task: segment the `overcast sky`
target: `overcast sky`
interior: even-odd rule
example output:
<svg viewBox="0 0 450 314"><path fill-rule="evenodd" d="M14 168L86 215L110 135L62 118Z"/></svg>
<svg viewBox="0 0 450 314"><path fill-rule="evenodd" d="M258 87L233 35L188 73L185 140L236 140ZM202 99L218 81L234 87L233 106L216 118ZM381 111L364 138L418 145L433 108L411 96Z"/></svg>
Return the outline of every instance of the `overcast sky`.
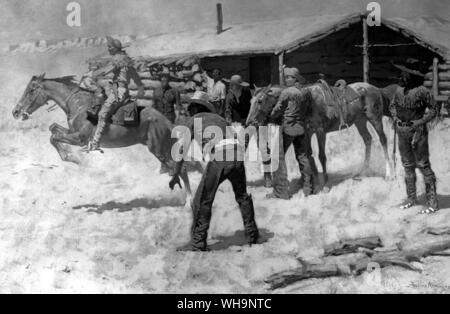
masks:
<svg viewBox="0 0 450 314"><path fill-rule="evenodd" d="M81 27L70 28L66 23L67 12L66 7L70 0L0 0L0 42L2 46L8 44L40 39L62 39L78 37L101 36L108 34L151 34L196 28L215 27L216 20L215 5L218 1L223 4L225 25L261 20L287 18L299 16L353 12L365 10L368 0L223 0L80 0L76 1L81 5ZM436 15L442 18L450 20L450 0L389 0L380 1L383 15L388 17L397 16L407 17L421 15Z"/></svg>

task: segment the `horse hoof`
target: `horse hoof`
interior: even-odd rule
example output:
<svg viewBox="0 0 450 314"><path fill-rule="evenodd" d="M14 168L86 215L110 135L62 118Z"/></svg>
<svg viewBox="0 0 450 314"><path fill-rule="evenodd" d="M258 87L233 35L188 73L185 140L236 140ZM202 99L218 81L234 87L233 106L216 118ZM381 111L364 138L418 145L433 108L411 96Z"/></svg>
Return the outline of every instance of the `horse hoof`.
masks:
<svg viewBox="0 0 450 314"><path fill-rule="evenodd" d="M68 154L70 155L67 155L67 157L65 161L75 163L73 164L80 165L81 163L81 159L77 156L72 154Z"/></svg>
<svg viewBox="0 0 450 314"><path fill-rule="evenodd" d="M329 193L331 189L329 188L331 187L325 186L324 186L322 191L325 193Z"/></svg>

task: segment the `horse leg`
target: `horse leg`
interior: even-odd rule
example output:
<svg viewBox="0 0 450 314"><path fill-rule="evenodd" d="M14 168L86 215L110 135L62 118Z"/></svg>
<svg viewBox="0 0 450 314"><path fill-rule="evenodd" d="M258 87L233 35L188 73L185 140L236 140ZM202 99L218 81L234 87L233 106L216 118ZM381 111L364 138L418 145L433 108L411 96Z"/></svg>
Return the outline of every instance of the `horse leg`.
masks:
<svg viewBox="0 0 450 314"><path fill-rule="evenodd" d="M317 177L318 175L318 171L317 166L315 160L313 156L312 146L311 141L312 143L312 136L314 135L315 131L313 132L308 132L308 150L307 155L308 153L308 158L310 159L310 163L311 167L314 177Z"/></svg>
<svg viewBox="0 0 450 314"><path fill-rule="evenodd" d="M367 127L367 118L363 117L365 118L360 118L355 121L355 125L364 142L365 146L365 159L362 168L361 168L356 176L359 176L366 169L368 169L370 160L371 153L372 137Z"/></svg>
<svg viewBox="0 0 450 314"><path fill-rule="evenodd" d="M187 172L186 167L183 167L182 172L181 170L180 176L184 184L184 186L186 190L186 194L185 207L191 206L190 205L192 198L192 192L189 179Z"/></svg>
<svg viewBox="0 0 450 314"><path fill-rule="evenodd" d="M393 178L392 173L388 150L388 145L386 136L383 129L382 118L374 120L375 119L369 119L370 124L371 123L379 137L381 144L383 148L386 166L386 170L385 177L386 180L389 180Z"/></svg>
<svg viewBox="0 0 450 314"><path fill-rule="evenodd" d="M73 162L77 164L81 161L77 158L71 153L70 149L63 145L63 140L72 135L68 133L70 130L55 123L50 126L49 130L53 133L50 138L50 142L55 148L63 161ZM71 142L67 142L67 144L71 144Z"/></svg>
<svg viewBox="0 0 450 314"><path fill-rule="evenodd" d="M54 128L53 133L50 139L50 141L57 150L60 156L63 161L72 162L78 164L81 162L80 159L70 151L61 144L67 144L77 146L82 146L86 144L86 139L81 132L70 133L62 133L56 132Z"/></svg>
<svg viewBox="0 0 450 314"><path fill-rule="evenodd" d="M318 156L320 162L322 166L323 175L324 181L324 185L326 186L328 182L327 164L326 149L326 133L323 129L319 129L316 133L318 144L319 151Z"/></svg>
<svg viewBox="0 0 450 314"><path fill-rule="evenodd" d="M49 128L50 132L55 133L62 133L67 134L69 133L69 129L62 126L56 123L53 123Z"/></svg>

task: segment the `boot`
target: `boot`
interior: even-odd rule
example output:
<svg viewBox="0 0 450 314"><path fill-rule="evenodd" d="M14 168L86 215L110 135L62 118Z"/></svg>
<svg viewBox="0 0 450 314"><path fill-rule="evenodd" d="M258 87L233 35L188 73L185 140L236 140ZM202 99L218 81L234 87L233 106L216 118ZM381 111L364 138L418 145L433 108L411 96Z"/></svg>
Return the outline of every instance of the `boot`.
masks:
<svg viewBox="0 0 450 314"><path fill-rule="evenodd" d="M406 187L407 199L400 205L400 209L407 209L416 205L417 204L416 183L416 177L415 172L413 176L413 174L407 174L405 177L405 183Z"/></svg>
<svg viewBox="0 0 450 314"><path fill-rule="evenodd" d="M427 209L421 212L423 213L430 214L435 212L439 210L439 206L437 198L436 184L436 180L433 178L426 182L425 185L426 191L427 205Z"/></svg>
<svg viewBox="0 0 450 314"><path fill-rule="evenodd" d="M302 173L302 177L304 177L303 184L303 191L306 198L314 193L314 189L313 176L311 175L303 175Z"/></svg>
<svg viewBox="0 0 450 314"><path fill-rule="evenodd" d="M256 244L258 240L259 236L259 231L254 218L254 207L251 195L247 195L243 200L238 201L242 216L244 224L246 240L249 245Z"/></svg>
<svg viewBox="0 0 450 314"><path fill-rule="evenodd" d="M93 137L91 141L84 147L83 146L83 150L87 152L92 151L99 150L100 148L100 143L102 135L106 126L106 118L99 114L99 118L97 126Z"/></svg>
<svg viewBox="0 0 450 314"><path fill-rule="evenodd" d="M187 252L191 251L192 252L207 252L210 250L205 246L201 247L197 247L191 244L192 243L187 243L187 244L177 248L176 250L182 252Z"/></svg>
<svg viewBox="0 0 450 314"><path fill-rule="evenodd" d="M271 188L272 186L272 177L270 172L264 172L264 187L267 188Z"/></svg>

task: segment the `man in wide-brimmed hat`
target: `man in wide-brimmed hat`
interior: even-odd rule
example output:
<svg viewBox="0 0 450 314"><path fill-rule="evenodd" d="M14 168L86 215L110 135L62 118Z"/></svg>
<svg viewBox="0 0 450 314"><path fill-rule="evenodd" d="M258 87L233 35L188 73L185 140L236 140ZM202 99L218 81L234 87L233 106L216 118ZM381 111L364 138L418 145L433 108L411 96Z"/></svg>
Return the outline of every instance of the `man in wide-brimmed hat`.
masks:
<svg viewBox="0 0 450 314"><path fill-rule="evenodd" d="M216 108L210 103L208 94L206 92L200 91L196 91L192 97L188 100L188 105L187 109L191 117L192 117L198 113L204 112L217 113Z"/></svg>
<svg viewBox="0 0 450 314"><path fill-rule="evenodd" d="M244 124L246 120L250 110L251 102L252 95L248 83L243 81L242 77L239 75L233 75L229 80L225 80L230 83L229 84L230 87L225 100L225 117L226 121L230 124L234 122Z"/></svg>
<svg viewBox="0 0 450 314"><path fill-rule="evenodd" d="M244 149L237 139L231 138L226 138L228 125L224 118L215 113L215 108L208 100L208 94L198 90L190 100L188 110L192 117L187 124L191 135L190 140L201 138L201 145L204 151L209 150L212 154L204 172L192 203L193 218L191 239L188 244L178 249L182 251L207 251L207 237L212 211L212 207L218 187L223 181L227 180L231 182L235 198L239 205L243 220L247 240L250 245L257 243L259 233L254 216L254 208L251 195L247 193L246 174L244 163ZM175 184L179 184L179 175L183 165L183 161L189 151L183 151L183 158L178 161L174 175L169 185L172 190ZM213 129L222 133L222 137L216 133L210 134ZM185 143L184 147L188 147L190 143ZM205 133L206 128L210 131Z"/></svg>
<svg viewBox="0 0 450 314"><path fill-rule="evenodd" d="M110 62L102 68L97 70L93 73L93 77L98 81L103 77L107 76L109 73L113 73L113 77L104 88L107 97L98 114L98 123L93 137L84 149L87 152L99 149L102 135L106 127L109 116L115 112L120 106L124 105L125 100L129 98L129 90L128 85L131 78L139 88L138 97L142 96L144 92L144 86L133 65L133 63L124 50L120 41L111 37L107 36L107 45L109 53L112 56Z"/></svg>
<svg viewBox="0 0 450 314"><path fill-rule="evenodd" d="M399 82L400 87L397 90L390 105L390 110L398 136L398 145L402 162L405 172L405 181L407 198L400 208L405 210L418 204L416 189L416 168L419 168L424 178L427 203L427 207L420 212L430 214L439 210L436 187L436 177L431 167L429 156L428 133L428 128L427 124L437 116L438 109L430 91L422 85L414 82L413 76L421 77L418 71L403 67Z"/></svg>

